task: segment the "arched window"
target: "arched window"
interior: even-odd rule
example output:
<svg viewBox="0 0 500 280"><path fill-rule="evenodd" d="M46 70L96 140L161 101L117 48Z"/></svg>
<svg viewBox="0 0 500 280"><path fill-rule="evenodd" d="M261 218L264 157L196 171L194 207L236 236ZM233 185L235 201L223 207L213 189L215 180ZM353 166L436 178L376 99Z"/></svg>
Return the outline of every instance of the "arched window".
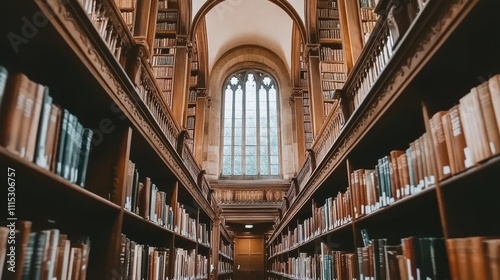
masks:
<svg viewBox="0 0 500 280"><path fill-rule="evenodd" d="M226 81L222 90L223 100L222 120L223 118L222 137L223 148L222 153L222 177L233 178L245 178L276 177L280 175L280 171L278 108L278 89L275 80L267 73L255 70L243 70L230 75Z"/></svg>

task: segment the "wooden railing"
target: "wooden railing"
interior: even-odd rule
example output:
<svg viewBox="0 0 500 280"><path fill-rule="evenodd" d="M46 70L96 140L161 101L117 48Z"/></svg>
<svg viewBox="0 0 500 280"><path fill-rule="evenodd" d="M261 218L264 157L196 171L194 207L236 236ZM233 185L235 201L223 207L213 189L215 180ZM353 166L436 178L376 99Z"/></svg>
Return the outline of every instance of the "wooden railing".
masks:
<svg viewBox="0 0 500 280"><path fill-rule="evenodd" d="M215 198L218 203L222 205L233 204L278 204L282 203L284 197L288 189L279 188L253 189L234 189L218 188L214 190L215 194Z"/></svg>

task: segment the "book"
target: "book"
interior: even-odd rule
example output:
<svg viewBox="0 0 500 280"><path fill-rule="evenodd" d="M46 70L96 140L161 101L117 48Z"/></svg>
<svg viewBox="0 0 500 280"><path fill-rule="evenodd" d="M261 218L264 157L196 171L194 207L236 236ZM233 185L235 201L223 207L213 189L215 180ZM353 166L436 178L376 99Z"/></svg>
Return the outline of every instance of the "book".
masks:
<svg viewBox="0 0 500 280"><path fill-rule="evenodd" d="M489 89L488 83L487 81L480 84L477 88L481 111L484 122L487 138L487 142L489 145L491 155L494 155L500 152L500 135L497 122L495 116L495 114L491 96Z"/></svg>
<svg viewBox="0 0 500 280"><path fill-rule="evenodd" d="M494 113L499 132L500 130L500 74L496 74L488 80L489 91L491 96L492 105L494 110Z"/></svg>
<svg viewBox="0 0 500 280"><path fill-rule="evenodd" d="M45 155L46 155L48 168L50 171L55 172L56 170L58 145L59 141L59 136L61 124L61 119L62 111L60 107L52 103L50 113L49 122L47 130L47 135Z"/></svg>
<svg viewBox="0 0 500 280"><path fill-rule="evenodd" d="M28 129L27 123L23 123L25 112L26 101L34 85L34 84L24 73L14 73L8 76L0 113L0 127L3 127L0 131L0 145L4 146L10 151L21 156L25 156L21 153L20 142L21 142L20 137L23 127Z"/></svg>
<svg viewBox="0 0 500 280"><path fill-rule="evenodd" d="M37 135L40 128L40 122L42 110L44 106L44 100L48 93L48 88L45 86L40 84L36 84L35 90L33 96L32 114L27 123L29 123L29 130L26 141L25 146L26 151L25 158L29 161L33 161L34 159L37 142Z"/></svg>
<svg viewBox="0 0 500 280"><path fill-rule="evenodd" d="M42 104L40 116L40 121L38 126L38 130L36 138L35 162L39 166L43 168L48 169L49 165L48 165L47 144L48 130L51 114L52 102L52 98L49 94L48 87L45 87Z"/></svg>
<svg viewBox="0 0 500 280"><path fill-rule="evenodd" d="M16 264L14 275L12 278L15 280L21 280L25 267L29 272L29 270L33 248L35 233L32 234L31 230L32 226L32 222L30 221L21 220L16 222L16 236L15 240L16 244ZM10 278L8 274L7 278Z"/></svg>
<svg viewBox="0 0 500 280"><path fill-rule="evenodd" d="M442 180L452 175L451 169L448 150L447 145L443 123L443 117L448 111L439 111L433 115L429 121L433 148L435 153L436 161L438 169L438 180Z"/></svg>
<svg viewBox="0 0 500 280"><path fill-rule="evenodd" d="M472 160L468 145L466 141L464 133L462 124L462 120L460 114L461 109L459 104L452 106L449 110L450 121L452 133L452 138L451 145L453 150L453 154L455 157L454 161L456 165L457 172L463 171L466 168L472 166Z"/></svg>
<svg viewBox="0 0 500 280"><path fill-rule="evenodd" d="M7 242L9 234L9 228L5 226L0 226L0 279L2 279L3 272L4 266L8 249L7 250L8 246L10 252L10 246Z"/></svg>
<svg viewBox="0 0 500 280"><path fill-rule="evenodd" d="M472 166L492 155L491 154L485 124L482 114L477 87L473 87L467 94L460 99L460 116L463 122L463 129L467 145L470 150L472 161Z"/></svg>
<svg viewBox="0 0 500 280"><path fill-rule="evenodd" d="M499 262L500 256L500 239L493 239L491 240L487 240L483 241L485 247L486 255L485 253L487 268L488 266L488 279L495 280L500 280L500 266Z"/></svg>
<svg viewBox="0 0 500 280"><path fill-rule="evenodd" d="M399 265L398 261L397 256L402 254L402 252L401 245L384 245L383 247L385 263L386 264L385 268L385 272L386 278L381 279L400 280L400 276Z"/></svg>
<svg viewBox="0 0 500 280"><path fill-rule="evenodd" d="M0 112L2 107L2 102L4 95L8 77L9 76L9 72L7 68L1 65L0 66Z"/></svg>
<svg viewBox="0 0 500 280"><path fill-rule="evenodd" d="M80 154L77 167L78 173L77 171L78 176L76 182L76 183L82 187L84 187L86 178L87 171L91 150L91 146L93 134L93 130L89 128L84 128L83 130Z"/></svg>

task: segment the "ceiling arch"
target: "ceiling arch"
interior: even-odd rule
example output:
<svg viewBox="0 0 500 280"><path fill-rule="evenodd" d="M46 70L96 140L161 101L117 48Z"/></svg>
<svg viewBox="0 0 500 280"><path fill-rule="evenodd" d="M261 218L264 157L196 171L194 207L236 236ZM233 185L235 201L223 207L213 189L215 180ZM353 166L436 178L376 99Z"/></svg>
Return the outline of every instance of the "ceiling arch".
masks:
<svg viewBox="0 0 500 280"><path fill-rule="evenodd" d="M236 47L249 44L259 45L274 52L287 64L289 73L292 59L291 54L292 30L293 25L297 26L302 40L306 42L306 32L303 17L303 0L254 0L250 1L242 0L193 0L193 8L196 12L190 27L190 39L194 39L194 32L202 19L206 18L208 49L208 67L210 73L214 64L225 52Z"/></svg>

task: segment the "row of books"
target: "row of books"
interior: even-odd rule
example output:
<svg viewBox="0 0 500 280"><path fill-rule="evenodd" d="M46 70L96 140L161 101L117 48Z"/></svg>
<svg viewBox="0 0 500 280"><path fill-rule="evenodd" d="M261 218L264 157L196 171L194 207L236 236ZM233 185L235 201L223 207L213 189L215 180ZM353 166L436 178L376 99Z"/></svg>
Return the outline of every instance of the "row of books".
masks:
<svg viewBox="0 0 500 280"><path fill-rule="evenodd" d="M318 27L322 29L330 28L334 28L339 29L340 27L340 21L338 20L332 19L328 19L330 20L318 20Z"/></svg>
<svg viewBox="0 0 500 280"><path fill-rule="evenodd" d="M234 271L233 264L232 262L228 262L223 260L219 260L218 263L218 272L219 274L224 273L231 273Z"/></svg>
<svg viewBox="0 0 500 280"><path fill-rule="evenodd" d="M160 89L160 90L165 91L171 91L173 86L173 83L171 78L156 78L157 83Z"/></svg>
<svg viewBox="0 0 500 280"><path fill-rule="evenodd" d="M429 133L425 132L422 136L410 143L410 147L405 150L392 150L389 155L379 159L377 164L374 169L358 169L353 171L350 175L350 186L353 196L353 216L357 218L373 212L403 198L417 193L436 184L436 179L433 167L434 154L432 152L432 144Z"/></svg>
<svg viewBox="0 0 500 280"><path fill-rule="evenodd" d="M387 64L393 56L393 51L394 41L392 36L387 32L383 35L383 39L381 43L381 47L373 50L376 52L372 55L374 59L370 60L364 68L365 74L360 76L360 78L352 92L350 98L349 103L350 110L353 111L359 106L371 89L373 85L384 69Z"/></svg>
<svg viewBox="0 0 500 280"><path fill-rule="evenodd" d="M340 82L332 81L323 80L322 82L322 86L323 90L330 90L341 89L343 88L345 83L344 82Z"/></svg>
<svg viewBox="0 0 500 280"><path fill-rule="evenodd" d="M7 69L0 65L0 122L2 129L0 133L0 145L4 146L11 152L27 160L35 163L42 168L52 171L70 181L83 187L85 182L87 168L90 154L93 130L85 127L80 123L77 117L53 102L53 98L49 94L49 87L34 81L22 73L13 73L9 74Z"/></svg>
<svg viewBox="0 0 500 280"><path fill-rule="evenodd" d="M141 244L130 239L126 235L122 234L119 268L119 273L121 279L134 280L147 279L151 280L170 279L178 280L185 279L208 279L208 257L200 254L196 254L196 249L191 249L175 248L173 255L168 247L158 247Z"/></svg>
<svg viewBox="0 0 500 280"><path fill-rule="evenodd" d="M174 65L174 56L166 55L154 55L152 61L152 65L155 66L170 66Z"/></svg>
<svg viewBox="0 0 500 280"><path fill-rule="evenodd" d="M332 9L318 8L317 11L318 17L325 18L338 19L339 17L339 13L337 9Z"/></svg>
<svg viewBox="0 0 500 280"><path fill-rule="evenodd" d="M378 1L372 0L359 0L360 6L362 8L371 8L375 7Z"/></svg>
<svg viewBox="0 0 500 280"><path fill-rule="evenodd" d="M429 123L438 166L438 179L443 180L500 153L500 74L497 74L473 88L466 94L460 98L459 103L453 106L449 110L445 110L437 112L430 118Z"/></svg>
<svg viewBox="0 0 500 280"><path fill-rule="evenodd" d="M158 2L158 9L169 9L171 7L170 2L175 2L177 1L165 0L161 0L159 1Z"/></svg>
<svg viewBox="0 0 500 280"><path fill-rule="evenodd" d="M158 22L160 23L156 23L156 29L159 30L168 30L175 31L177 28L177 23L165 22Z"/></svg>
<svg viewBox="0 0 500 280"><path fill-rule="evenodd" d="M133 11L121 11L121 16L123 19L128 28L132 31L133 29L135 14L135 12Z"/></svg>
<svg viewBox="0 0 500 280"><path fill-rule="evenodd" d="M207 257L196 253L195 249L190 249L188 250L180 248L175 248L174 263L173 262L174 269L173 280L194 279L208 279L208 269L209 261Z"/></svg>
<svg viewBox="0 0 500 280"><path fill-rule="evenodd" d="M320 39L341 39L341 33L340 29L321 29L318 34Z"/></svg>
<svg viewBox="0 0 500 280"><path fill-rule="evenodd" d="M312 208L312 213L311 217L305 219L303 223L299 223L294 229L289 229L287 233L281 235L278 243L269 247L270 252L268 253L272 256L297 247L306 242L322 234L349 223L352 221L351 210L351 196L349 188L345 193L338 193L336 197L331 197L327 198L323 206L318 207L317 208L313 201Z"/></svg>
<svg viewBox="0 0 500 280"><path fill-rule="evenodd" d="M157 16L157 20L159 20L176 21L178 17L178 13L176 12L158 12Z"/></svg>
<svg viewBox="0 0 500 280"><path fill-rule="evenodd" d="M191 90L189 93L188 97L188 101L191 102L196 102L198 94L198 91L196 90Z"/></svg>
<svg viewBox="0 0 500 280"><path fill-rule="evenodd" d="M173 76L173 67L154 67L153 69L153 73L156 78L170 78L170 80Z"/></svg>
<svg viewBox="0 0 500 280"><path fill-rule="evenodd" d="M340 72L345 73L345 66L343 62L339 63L335 63L321 62L320 67L321 72Z"/></svg>
<svg viewBox="0 0 500 280"><path fill-rule="evenodd" d="M136 0L115 0L117 7L122 8L135 9L136 5Z"/></svg>
<svg viewBox="0 0 500 280"><path fill-rule="evenodd" d="M34 231L32 225L32 221L17 221L6 226L0 227L0 279L12 279L16 280L27 279L73 279L82 280L86 279L91 240L86 236L72 237L60 232L60 230L54 228ZM14 239L10 238L14 235Z"/></svg>
<svg viewBox="0 0 500 280"><path fill-rule="evenodd" d="M225 244L222 242L220 242L220 245L219 252L227 257L232 259L234 254L234 249L232 244Z"/></svg>
<svg viewBox="0 0 500 280"><path fill-rule="evenodd" d="M333 8L337 9L338 7L337 1L335 0L320 0L318 1L317 2L317 7L324 8Z"/></svg>
<svg viewBox="0 0 500 280"><path fill-rule="evenodd" d="M189 86L192 87L196 87L198 84L198 75L191 75L189 78Z"/></svg>
<svg viewBox="0 0 500 280"><path fill-rule="evenodd" d="M157 247L141 244L129 239L126 235L122 234L121 239L121 243L119 259L119 271L120 279L133 280L148 279L153 280L168 279L170 276L170 257L170 249L165 247Z"/></svg>
<svg viewBox="0 0 500 280"><path fill-rule="evenodd" d="M444 239L433 237L411 237L401 238L401 244L389 245L387 239L371 239L366 246L357 248L355 252L332 250L324 241L320 244L318 252L312 255L303 252L297 257L288 257L286 261L274 260L271 266L272 271L297 279L315 280L319 279L324 280L351 280L355 279L374 280L415 280L419 279L438 280L449 279L448 259ZM476 278L480 279L493 279L491 278ZM467 279L477 279L475 278L463 278Z"/></svg>
<svg viewBox="0 0 500 280"><path fill-rule="evenodd" d="M379 16L375 13L373 8L363 8L363 6L360 10L360 14L362 22L363 21L377 21L378 17Z"/></svg>
<svg viewBox="0 0 500 280"><path fill-rule="evenodd" d="M176 43L176 39L174 38L155 38L153 42L153 47L156 48L171 48L175 47Z"/></svg>
<svg viewBox="0 0 500 280"><path fill-rule="evenodd" d="M78 2L81 6L104 41L109 49L117 60L121 62L122 48L123 40L122 39L119 30L111 20L109 14L113 12L111 8L105 4L104 5L105 1L101 0L78 0Z"/></svg>
<svg viewBox="0 0 500 280"><path fill-rule="evenodd" d="M323 72L321 75L322 79L324 80L328 80L345 81L347 78L347 74L343 72L332 72L334 73L328 72ZM328 98L326 99L330 99L332 98Z"/></svg>
<svg viewBox="0 0 500 280"><path fill-rule="evenodd" d="M128 165L125 194L126 192L125 204L124 208L160 226L161 226L173 231L174 225L174 210L168 203L166 192L160 191L157 185L152 181L150 177L144 177L140 180L140 175L138 170L135 166L135 163L129 160Z"/></svg>

